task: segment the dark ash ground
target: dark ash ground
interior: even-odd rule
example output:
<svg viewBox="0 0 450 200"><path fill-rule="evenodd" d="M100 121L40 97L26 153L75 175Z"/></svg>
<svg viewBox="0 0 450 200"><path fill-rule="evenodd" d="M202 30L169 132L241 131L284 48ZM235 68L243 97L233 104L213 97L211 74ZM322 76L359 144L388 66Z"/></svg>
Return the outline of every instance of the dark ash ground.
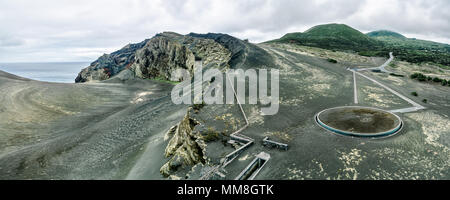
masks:
<svg viewBox="0 0 450 200"><path fill-rule="evenodd" d="M346 67L377 66L383 63L384 59L371 59L351 54L290 45L260 44L266 52L251 50L236 68L275 68L280 70L280 109L278 114L271 116L260 116L258 105L242 105L250 120L250 126L242 133L256 139L256 143L226 168L228 179L234 179L245 166L261 151L270 152L271 158L256 179L450 179L450 96L450 88L424 84L405 78L393 77L386 74L363 72L406 96L415 90L421 96L414 101L421 102L422 97L428 99L427 109L400 115L406 125L400 134L386 139L372 140L345 137L332 134L315 124L314 115L325 108L353 105L353 92L352 75ZM88 84L59 84L31 81L0 71L0 179L162 179L159 169L168 160L163 156L165 146L164 133L172 126L178 123L186 113L187 106L173 104L170 100L171 85L151 80L110 81ZM243 125L243 119L236 105L207 105L196 116L206 126L231 132ZM359 84L360 105L386 109L395 109L405 107L406 103L370 82L361 80ZM208 143L207 153L213 164L235 149L219 140ZM287 143L291 146L287 152L263 147L259 142L266 136ZM409 63L400 63L398 68L389 69L398 73L414 73L405 67ZM263 66L256 63L260 56L269 61ZM339 64L328 63L327 57L335 58Z"/></svg>

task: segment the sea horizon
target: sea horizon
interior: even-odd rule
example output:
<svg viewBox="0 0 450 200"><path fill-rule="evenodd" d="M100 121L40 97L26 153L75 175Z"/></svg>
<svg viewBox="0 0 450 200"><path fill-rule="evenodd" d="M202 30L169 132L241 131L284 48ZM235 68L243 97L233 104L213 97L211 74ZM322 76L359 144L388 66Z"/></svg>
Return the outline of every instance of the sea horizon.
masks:
<svg viewBox="0 0 450 200"><path fill-rule="evenodd" d="M84 68L89 66L91 62L85 61L86 62L81 61L77 62L0 62L0 70L22 77L27 78L34 80L40 81L60 83L75 83L75 79L80 71Z"/></svg>

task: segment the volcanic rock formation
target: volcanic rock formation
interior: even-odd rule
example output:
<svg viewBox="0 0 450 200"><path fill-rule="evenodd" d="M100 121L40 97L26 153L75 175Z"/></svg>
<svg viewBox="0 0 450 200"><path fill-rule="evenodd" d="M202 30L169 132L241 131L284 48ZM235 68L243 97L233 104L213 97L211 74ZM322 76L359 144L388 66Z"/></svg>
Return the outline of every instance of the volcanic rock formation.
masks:
<svg viewBox="0 0 450 200"><path fill-rule="evenodd" d="M231 53L228 49L211 39L203 38L199 37L185 36L176 33L168 32L163 33L158 34L154 37L137 44L129 44L120 50L110 54L106 54L102 56L88 67L82 70L74 82L100 81L108 79L121 72L128 69L132 71L135 77L142 78L160 78L172 81L182 81L182 75L172 73L178 69L185 69L192 73L195 59L202 60L204 66L214 62L226 68L231 58Z"/></svg>

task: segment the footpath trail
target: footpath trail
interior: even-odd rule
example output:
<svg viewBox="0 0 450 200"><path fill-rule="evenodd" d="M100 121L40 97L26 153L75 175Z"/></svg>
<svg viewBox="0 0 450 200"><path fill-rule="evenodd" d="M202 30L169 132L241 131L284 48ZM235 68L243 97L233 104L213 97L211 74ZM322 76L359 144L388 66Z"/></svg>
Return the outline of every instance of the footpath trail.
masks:
<svg viewBox="0 0 450 200"><path fill-rule="evenodd" d="M401 109L391 110L391 112L404 113L408 112L412 112L424 109L426 108L411 99L403 95L387 86L372 78L368 76L361 73L360 72L360 71L371 70L379 70L386 73L390 73L389 71L385 69L385 67L390 64L389 63L393 61L394 57L392 52L390 52L390 57L385 63L378 67L367 68L359 69L347 69L351 71L352 71L353 75L354 83L354 103L358 105L357 93L356 74L367 79L392 93L400 98L413 105L413 107L403 108Z"/></svg>

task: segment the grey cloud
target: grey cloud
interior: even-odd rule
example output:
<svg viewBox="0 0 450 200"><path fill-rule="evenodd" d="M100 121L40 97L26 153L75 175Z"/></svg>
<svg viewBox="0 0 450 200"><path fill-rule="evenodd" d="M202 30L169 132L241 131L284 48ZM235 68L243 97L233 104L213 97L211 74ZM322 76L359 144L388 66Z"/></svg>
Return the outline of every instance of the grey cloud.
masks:
<svg viewBox="0 0 450 200"><path fill-rule="evenodd" d="M438 39L442 42L450 42L450 2L445 0L321 0L317 1L277 0L147 0L110 1L106 0L50 0L34 1L17 0L13 1L0 1L0 23L3 27L0 31L0 62L11 61L67 61L94 60L103 53L108 53L129 43L141 41L163 31L173 31L185 34L191 32L223 32L242 38L248 38L255 43L279 37L288 32L303 31L312 26L323 23L345 23L363 31L387 29L425 39Z"/></svg>
<svg viewBox="0 0 450 200"><path fill-rule="evenodd" d="M0 37L0 48L8 47L12 47L19 46L25 43L24 42L24 41L20 39L16 38L4 38Z"/></svg>

